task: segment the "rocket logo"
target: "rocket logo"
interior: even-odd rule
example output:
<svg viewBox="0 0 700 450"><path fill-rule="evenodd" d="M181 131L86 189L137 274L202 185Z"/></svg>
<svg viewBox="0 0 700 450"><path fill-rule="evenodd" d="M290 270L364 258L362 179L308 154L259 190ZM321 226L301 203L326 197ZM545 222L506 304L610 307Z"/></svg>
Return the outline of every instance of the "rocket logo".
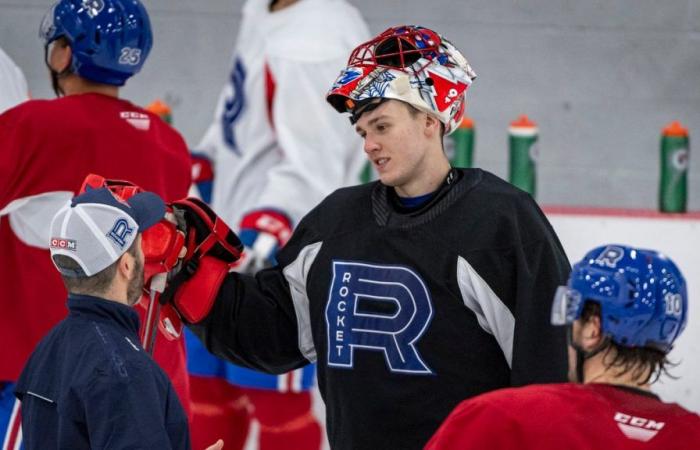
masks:
<svg viewBox="0 0 700 450"><path fill-rule="evenodd" d="M122 248L124 248L128 241L128 236L134 232L134 228L130 227L128 221L122 218L116 221L111 230L107 236L111 238L114 242Z"/></svg>
<svg viewBox="0 0 700 450"><path fill-rule="evenodd" d="M617 246L607 246L600 254L595 261L597 264L611 268L617 267L617 263L624 257L624 250Z"/></svg>
<svg viewBox="0 0 700 450"><path fill-rule="evenodd" d="M333 261L333 279L326 310L326 319L328 334L328 367L350 369L354 367L355 354L361 352L379 352L383 354L388 368L391 372L416 375L428 375L434 373L426 363L416 346L430 323L433 313L432 301L426 284L416 272L407 267L373 264L349 261Z"/></svg>
<svg viewBox="0 0 700 450"><path fill-rule="evenodd" d="M103 0L83 0L81 8L86 11L89 17L94 18L103 10L105 5Z"/></svg>

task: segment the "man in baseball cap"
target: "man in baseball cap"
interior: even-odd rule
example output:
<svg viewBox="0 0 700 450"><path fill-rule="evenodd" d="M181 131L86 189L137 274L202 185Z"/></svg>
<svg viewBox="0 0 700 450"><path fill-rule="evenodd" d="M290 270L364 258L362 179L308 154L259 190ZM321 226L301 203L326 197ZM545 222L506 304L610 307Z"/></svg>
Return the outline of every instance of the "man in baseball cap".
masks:
<svg viewBox="0 0 700 450"><path fill-rule="evenodd" d="M54 264L63 277L69 292L73 292L72 287L78 288L97 278L110 279L116 274L116 264L127 252L134 258L142 273L142 256L139 234L162 219L165 213L165 204L155 193L145 192L134 195L127 201L119 200L106 188L90 190L74 198L54 216L51 225L50 251ZM141 295L139 290L135 299L128 299L130 304L135 303Z"/></svg>
<svg viewBox="0 0 700 450"><path fill-rule="evenodd" d="M139 344L139 317L131 307L142 296L144 255L141 249L141 233L161 220L165 214L165 203L155 194L146 191L135 195L125 201L119 200L106 188L90 190L74 198L55 215L51 223L50 254L69 292L68 301L69 315L49 332L34 350L18 381L15 393L22 403L22 422L26 449L67 448L75 449L102 448L159 448L190 449L190 442L186 415L168 378Z"/></svg>

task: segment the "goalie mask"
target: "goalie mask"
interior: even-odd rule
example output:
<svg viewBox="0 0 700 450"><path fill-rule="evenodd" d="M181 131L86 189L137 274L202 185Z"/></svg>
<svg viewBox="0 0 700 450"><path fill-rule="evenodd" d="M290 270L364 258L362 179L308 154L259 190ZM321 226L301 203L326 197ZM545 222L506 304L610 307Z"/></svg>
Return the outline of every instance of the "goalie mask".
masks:
<svg viewBox="0 0 700 450"><path fill-rule="evenodd" d="M363 111L363 106L373 99L394 99L403 101L422 111L435 116L445 126L445 136L455 130L464 115L466 91L476 76L463 55L448 41L432 30L418 26L400 26L390 28L373 39L358 46L351 54L346 67L332 86L326 99L338 112L352 112L351 122L355 123Z"/></svg>

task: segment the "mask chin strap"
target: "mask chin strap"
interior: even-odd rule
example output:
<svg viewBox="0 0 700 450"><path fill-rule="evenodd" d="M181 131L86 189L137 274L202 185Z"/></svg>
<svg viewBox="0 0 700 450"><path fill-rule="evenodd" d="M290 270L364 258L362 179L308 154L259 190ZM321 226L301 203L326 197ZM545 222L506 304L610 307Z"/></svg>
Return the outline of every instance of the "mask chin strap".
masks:
<svg viewBox="0 0 700 450"><path fill-rule="evenodd" d="M56 96L57 97L61 97L65 95L65 94L61 88L58 81L62 78L72 73L71 67L70 65L60 72L57 71L52 68L49 62L49 47L52 43L48 43L44 45L45 55L44 61L46 65L50 72L52 88ZM56 42L55 40L51 42Z"/></svg>
<svg viewBox="0 0 700 450"><path fill-rule="evenodd" d="M573 324L567 328L567 336L568 344L576 351L576 383L584 383L584 362L601 352L607 347L605 342L601 343L597 348L589 352L587 352L577 343L573 341Z"/></svg>

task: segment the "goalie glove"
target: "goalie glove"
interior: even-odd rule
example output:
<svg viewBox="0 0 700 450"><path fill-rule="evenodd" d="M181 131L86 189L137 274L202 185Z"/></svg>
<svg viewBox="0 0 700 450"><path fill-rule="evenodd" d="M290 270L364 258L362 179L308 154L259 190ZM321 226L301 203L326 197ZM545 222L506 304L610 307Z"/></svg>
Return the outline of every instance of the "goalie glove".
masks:
<svg viewBox="0 0 700 450"><path fill-rule="evenodd" d="M144 347L151 351L155 330L159 329L169 339L179 338L182 327L182 319L193 324L205 318L212 306L222 282L234 262L240 257L243 247L238 238L220 218L201 200L194 198L188 198L167 204L167 218L142 233L142 249L144 253L145 294L140 303L148 312L142 335ZM100 176L91 174L85 180L81 192L91 188L107 187L120 198L127 199L139 192L141 188L127 181L107 180Z"/></svg>
<svg viewBox="0 0 700 450"><path fill-rule="evenodd" d="M260 270L275 265L277 253L288 241L292 233L291 220L282 212L269 209L264 209L251 212L244 216L240 224L240 238L245 248L242 257L234 266L234 271L253 274Z"/></svg>
<svg viewBox="0 0 700 450"><path fill-rule="evenodd" d="M231 231L224 221L220 218L201 200L194 198L187 198L170 204L179 229L185 233L185 255L179 266L173 273L161 297L161 303L172 303L182 319L188 323L198 323L207 316L214 302L220 286L234 263L240 258L243 247L237 235Z"/></svg>

